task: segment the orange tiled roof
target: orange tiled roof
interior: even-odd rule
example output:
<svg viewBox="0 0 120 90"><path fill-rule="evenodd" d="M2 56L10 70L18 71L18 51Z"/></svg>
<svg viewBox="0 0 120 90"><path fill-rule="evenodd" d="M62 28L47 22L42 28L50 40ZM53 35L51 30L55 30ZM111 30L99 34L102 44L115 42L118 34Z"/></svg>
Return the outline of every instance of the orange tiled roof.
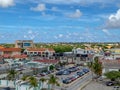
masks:
<svg viewBox="0 0 120 90"><path fill-rule="evenodd" d="M0 45L0 49L5 47L1 46Z"/></svg>
<svg viewBox="0 0 120 90"><path fill-rule="evenodd" d="M19 48L0 48L0 51L19 51L20 53L21 49Z"/></svg>
<svg viewBox="0 0 120 90"><path fill-rule="evenodd" d="M11 57L18 58L27 58L27 55L22 54L24 55L18 55L20 54L16 55L18 54L14 55Z"/></svg>

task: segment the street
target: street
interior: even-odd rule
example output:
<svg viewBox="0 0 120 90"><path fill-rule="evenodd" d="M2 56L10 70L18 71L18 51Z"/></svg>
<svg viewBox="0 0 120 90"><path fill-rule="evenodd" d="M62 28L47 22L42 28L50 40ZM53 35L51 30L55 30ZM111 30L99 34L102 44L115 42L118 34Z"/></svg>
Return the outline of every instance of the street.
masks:
<svg viewBox="0 0 120 90"><path fill-rule="evenodd" d="M88 73L85 75L81 77L69 84L62 84L62 86L58 87L57 85L55 90L78 90L80 87L81 86L91 79L92 77L92 75L90 71L89 73ZM62 88L61 89L61 87L62 87Z"/></svg>

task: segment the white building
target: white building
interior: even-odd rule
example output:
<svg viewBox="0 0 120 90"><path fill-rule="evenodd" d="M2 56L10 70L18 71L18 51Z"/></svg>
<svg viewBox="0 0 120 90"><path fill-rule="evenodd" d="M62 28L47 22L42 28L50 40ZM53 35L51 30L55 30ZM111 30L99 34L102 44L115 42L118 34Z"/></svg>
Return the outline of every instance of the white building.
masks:
<svg viewBox="0 0 120 90"><path fill-rule="evenodd" d="M101 60L102 64L102 69L103 67L102 72L103 77L104 75L104 73L111 71L120 71L120 60Z"/></svg>
<svg viewBox="0 0 120 90"><path fill-rule="evenodd" d="M41 56L46 57L52 56L55 52L55 50L50 48L28 48L26 49L25 49L24 53L28 55L37 55Z"/></svg>
<svg viewBox="0 0 120 90"><path fill-rule="evenodd" d="M79 48L75 49L76 48L72 49L72 52L75 54L94 54L94 51L92 50L87 50Z"/></svg>

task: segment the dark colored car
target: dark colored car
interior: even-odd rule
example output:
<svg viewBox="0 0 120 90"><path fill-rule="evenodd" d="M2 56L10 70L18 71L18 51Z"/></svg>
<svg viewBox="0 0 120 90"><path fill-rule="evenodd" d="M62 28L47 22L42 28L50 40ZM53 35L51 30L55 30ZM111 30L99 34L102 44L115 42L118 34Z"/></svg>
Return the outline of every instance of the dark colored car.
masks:
<svg viewBox="0 0 120 90"><path fill-rule="evenodd" d="M60 71L55 74L57 75L62 75L63 73L63 71Z"/></svg>
<svg viewBox="0 0 120 90"><path fill-rule="evenodd" d="M76 67L70 67L72 68L68 68L68 69L70 72L74 72L78 70Z"/></svg>
<svg viewBox="0 0 120 90"><path fill-rule="evenodd" d="M89 71L89 69L82 69L83 72L88 73Z"/></svg>
<svg viewBox="0 0 120 90"><path fill-rule="evenodd" d="M107 87L108 86L112 86L115 85L115 82L111 81L110 81L106 82Z"/></svg>
<svg viewBox="0 0 120 90"><path fill-rule="evenodd" d="M113 86L114 90L120 90L120 86L114 86L114 88Z"/></svg>
<svg viewBox="0 0 120 90"><path fill-rule="evenodd" d="M38 75L43 76L47 75L45 74L47 73L41 73Z"/></svg>
<svg viewBox="0 0 120 90"><path fill-rule="evenodd" d="M69 71L65 71L61 74L65 75L69 75L71 73Z"/></svg>
<svg viewBox="0 0 120 90"><path fill-rule="evenodd" d="M63 83L68 84L72 82L70 77L69 77L65 79L64 78Z"/></svg>
<svg viewBox="0 0 120 90"><path fill-rule="evenodd" d="M84 72L80 71L81 72L77 72L77 75L81 76L80 77L84 75Z"/></svg>

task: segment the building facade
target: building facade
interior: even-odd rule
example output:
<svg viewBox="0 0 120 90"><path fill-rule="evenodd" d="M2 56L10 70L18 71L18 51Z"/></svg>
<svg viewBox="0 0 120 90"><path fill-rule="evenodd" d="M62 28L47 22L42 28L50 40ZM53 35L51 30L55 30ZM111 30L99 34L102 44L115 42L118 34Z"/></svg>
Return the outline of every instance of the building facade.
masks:
<svg viewBox="0 0 120 90"><path fill-rule="evenodd" d="M18 48L33 48L34 46L34 44L32 40L17 40L15 43L15 47Z"/></svg>
<svg viewBox="0 0 120 90"><path fill-rule="evenodd" d="M74 49L76 48L72 49L73 54L94 54L94 51L93 50L89 50L78 48Z"/></svg>
<svg viewBox="0 0 120 90"><path fill-rule="evenodd" d="M47 57L52 56L55 52L55 50L50 48L28 48L26 49L25 49L24 53L28 55L38 55L42 57Z"/></svg>
<svg viewBox="0 0 120 90"><path fill-rule="evenodd" d="M105 60L100 60L102 63L102 75L104 78L104 74L107 72L112 71L120 71L120 60L107 60L103 59Z"/></svg>
<svg viewBox="0 0 120 90"><path fill-rule="evenodd" d="M20 56L21 52L21 49L19 48L3 48L1 49L0 50L0 55L8 54L12 56L13 55L19 54Z"/></svg>
<svg viewBox="0 0 120 90"><path fill-rule="evenodd" d="M14 55L21 55L21 49L19 48L0 48L0 55L3 56L7 56L5 57L9 56L10 57Z"/></svg>

